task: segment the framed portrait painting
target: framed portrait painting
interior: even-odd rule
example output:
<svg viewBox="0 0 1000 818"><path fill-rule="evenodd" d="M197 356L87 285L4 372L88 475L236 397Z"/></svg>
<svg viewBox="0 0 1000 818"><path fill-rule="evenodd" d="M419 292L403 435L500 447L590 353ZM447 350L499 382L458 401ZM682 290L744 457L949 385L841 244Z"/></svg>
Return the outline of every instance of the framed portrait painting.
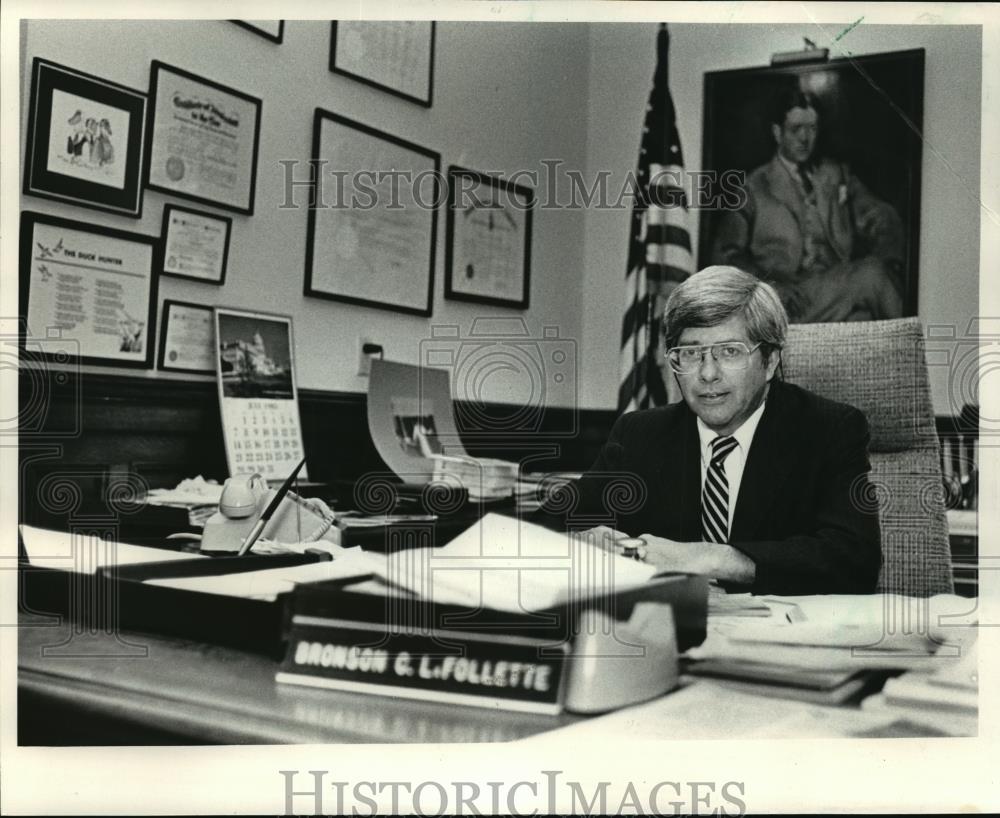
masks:
<svg viewBox="0 0 1000 818"><path fill-rule="evenodd" d="M755 274L775 286L793 322L808 323L888 319L917 314L924 68L924 50L917 49L834 60L705 73L703 160L706 175L691 198L700 213L699 267L728 263Z"/></svg>
<svg viewBox="0 0 1000 818"><path fill-rule="evenodd" d="M33 59L23 193L136 218L142 216L142 169L147 102L146 94L41 58Z"/></svg>

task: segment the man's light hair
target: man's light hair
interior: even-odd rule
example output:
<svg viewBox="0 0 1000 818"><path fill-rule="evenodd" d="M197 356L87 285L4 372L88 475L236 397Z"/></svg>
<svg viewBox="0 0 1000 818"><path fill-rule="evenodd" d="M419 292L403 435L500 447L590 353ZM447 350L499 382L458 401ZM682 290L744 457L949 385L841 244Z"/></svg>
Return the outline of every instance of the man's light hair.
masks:
<svg viewBox="0 0 1000 818"><path fill-rule="evenodd" d="M664 321L667 349L677 346L684 329L716 326L734 315L743 315L751 345L760 343L765 358L775 349L780 350L785 344L788 322L786 311L773 287L752 275L732 266L717 265L706 268L696 273L677 286L670 295L665 306Z"/></svg>

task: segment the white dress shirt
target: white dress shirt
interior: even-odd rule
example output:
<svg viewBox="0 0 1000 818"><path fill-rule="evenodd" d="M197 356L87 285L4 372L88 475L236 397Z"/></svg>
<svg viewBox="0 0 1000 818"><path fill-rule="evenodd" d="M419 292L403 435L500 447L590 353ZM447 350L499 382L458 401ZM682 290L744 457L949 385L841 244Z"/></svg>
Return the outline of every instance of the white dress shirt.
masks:
<svg viewBox="0 0 1000 818"><path fill-rule="evenodd" d="M731 436L736 440L737 445L724 461L724 468L727 480L729 505L728 514L728 525L731 532L741 482L749 449L763 413L766 401L763 402ZM701 419L697 418L701 455L701 488L704 492L704 484L707 471L712 455L712 441L719 435L704 424Z"/></svg>

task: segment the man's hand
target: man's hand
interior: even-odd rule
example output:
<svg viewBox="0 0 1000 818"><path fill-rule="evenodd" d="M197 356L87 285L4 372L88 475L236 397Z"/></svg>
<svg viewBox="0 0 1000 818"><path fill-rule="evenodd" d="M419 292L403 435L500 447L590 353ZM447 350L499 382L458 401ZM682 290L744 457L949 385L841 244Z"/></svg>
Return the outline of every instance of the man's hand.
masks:
<svg viewBox="0 0 1000 818"><path fill-rule="evenodd" d="M753 581L756 571L755 563L743 553L726 544L703 542L679 542L647 534L640 535L646 542L646 562L651 563L661 570L704 575L723 580L748 584Z"/></svg>
<svg viewBox="0 0 1000 818"><path fill-rule="evenodd" d="M614 529L607 526L598 526L593 528L580 531L573 533L573 536L580 539L609 551L615 551L615 543L619 540L631 537L631 535Z"/></svg>

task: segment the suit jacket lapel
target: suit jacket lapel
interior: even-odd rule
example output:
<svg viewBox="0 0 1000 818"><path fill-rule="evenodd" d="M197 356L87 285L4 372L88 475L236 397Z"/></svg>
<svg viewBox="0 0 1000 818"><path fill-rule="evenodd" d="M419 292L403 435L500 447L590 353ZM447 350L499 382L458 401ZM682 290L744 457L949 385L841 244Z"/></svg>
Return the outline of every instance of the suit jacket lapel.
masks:
<svg viewBox="0 0 1000 818"><path fill-rule="evenodd" d="M659 499L654 503L662 505L665 536L681 541L701 540L700 505L700 454L695 415L686 405L682 405L674 422L665 426L663 435L653 448L658 465L658 484L655 488Z"/></svg>
<svg viewBox="0 0 1000 818"><path fill-rule="evenodd" d="M762 417L751 444L741 481L730 539L734 541L755 539L762 523L770 512L794 463L794 455L800 430L797 420L790 411L780 382L772 382Z"/></svg>

